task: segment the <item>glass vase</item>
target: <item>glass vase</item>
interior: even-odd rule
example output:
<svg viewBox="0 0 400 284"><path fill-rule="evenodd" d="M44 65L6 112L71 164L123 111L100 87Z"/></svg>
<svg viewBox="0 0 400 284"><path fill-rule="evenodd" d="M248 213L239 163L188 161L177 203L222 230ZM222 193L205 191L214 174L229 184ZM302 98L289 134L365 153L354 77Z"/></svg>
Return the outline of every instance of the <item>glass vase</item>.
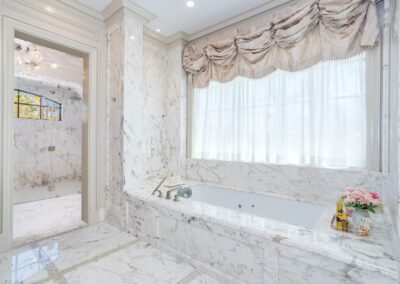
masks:
<svg viewBox="0 0 400 284"><path fill-rule="evenodd" d="M365 209L353 209L351 216L352 218L352 224L353 230L358 231L359 228L362 223L364 218L369 218L370 216L369 211Z"/></svg>

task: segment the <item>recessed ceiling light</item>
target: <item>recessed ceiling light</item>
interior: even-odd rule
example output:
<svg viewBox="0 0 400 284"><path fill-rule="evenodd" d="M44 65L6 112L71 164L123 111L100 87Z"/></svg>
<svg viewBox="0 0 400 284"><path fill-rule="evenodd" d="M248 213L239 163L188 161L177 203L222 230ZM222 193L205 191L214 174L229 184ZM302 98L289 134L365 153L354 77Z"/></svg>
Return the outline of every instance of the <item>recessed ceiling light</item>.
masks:
<svg viewBox="0 0 400 284"><path fill-rule="evenodd" d="M45 9L47 11L53 13L54 11L54 9L52 7L48 6L46 6Z"/></svg>
<svg viewBox="0 0 400 284"><path fill-rule="evenodd" d="M157 27L156 32L160 33L162 31L158 28Z"/></svg>
<svg viewBox="0 0 400 284"><path fill-rule="evenodd" d="M190 1L190 0L186 2L187 7L191 7L189 8L194 7L195 4L194 1Z"/></svg>
<svg viewBox="0 0 400 284"><path fill-rule="evenodd" d="M51 64L51 66L52 69L57 69L58 67L59 66L55 63Z"/></svg>

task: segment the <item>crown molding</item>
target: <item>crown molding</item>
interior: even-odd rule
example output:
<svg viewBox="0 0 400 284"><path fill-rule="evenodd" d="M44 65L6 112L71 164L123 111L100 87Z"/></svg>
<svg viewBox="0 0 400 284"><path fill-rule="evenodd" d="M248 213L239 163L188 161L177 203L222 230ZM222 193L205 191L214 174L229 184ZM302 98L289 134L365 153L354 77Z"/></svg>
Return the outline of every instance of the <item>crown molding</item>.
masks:
<svg viewBox="0 0 400 284"><path fill-rule="evenodd" d="M114 0L102 11L103 20L107 20L109 18L118 11L123 8L125 8L140 16L147 22L155 19L157 15L155 15L143 8L137 5L131 1L129 0Z"/></svg>
<svg viewBox="0 0 400 284"><path fill-rule="evenodd" d="M104 21L104 19L102 13L98 12L95 10L86 5L83 4L75 0L57 0L59 1L66 5L71 7L72 8L80 11L98 20L103 21Z"/></svg>
<svg viewBox="0 0 400 284"><path fill-rule="evenodd" d="M183 32L179 32L167 37L147 27L144 27L144 33L145 35L161 42L162 43L167 45L179 40L189 41L188 40L189 36L185 33Z"/></svg>
<svg viewBox="0 0 400 284"><path fill-rule="evenodd" d="M250 18L261 14L268 11L279 7L290 2L295 2L292 0L269 0L268 2L257 7L253 9L226 20L217 24L192 34L188 36L188 41L192 41L200 38L220 30L239 23L244 21Z"/></svg>

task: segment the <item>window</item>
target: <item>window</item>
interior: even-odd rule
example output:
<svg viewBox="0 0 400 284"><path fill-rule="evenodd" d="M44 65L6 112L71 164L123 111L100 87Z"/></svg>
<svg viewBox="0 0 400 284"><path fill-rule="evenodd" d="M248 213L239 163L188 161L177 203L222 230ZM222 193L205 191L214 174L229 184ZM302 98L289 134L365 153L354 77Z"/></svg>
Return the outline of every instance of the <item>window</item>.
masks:
<svg viewBox="0 0 400 284"><path fill-rule="evenodd" d="M48 120L57 121L61 121L61 111L62 105L59 103L53 100L34 94L20 90L14 90L14 116L18 118Z"/></svg>
<svg viewBox="0 0 400 284"><path fill-rule="evenodd" d="M370 136L367 132L371 127L367 125L368 121L380 122L367 118L368 101L366 94L366 55L363 53L347 60L323 62L305 70L294 72L277 71L261 79L251 79L239 77L228 83L213 82L206 88L193 90L192 100L191 157L201 159L215 159L220 160L302 165L322 167L345 168L367 168L368 140Z"/></svg>

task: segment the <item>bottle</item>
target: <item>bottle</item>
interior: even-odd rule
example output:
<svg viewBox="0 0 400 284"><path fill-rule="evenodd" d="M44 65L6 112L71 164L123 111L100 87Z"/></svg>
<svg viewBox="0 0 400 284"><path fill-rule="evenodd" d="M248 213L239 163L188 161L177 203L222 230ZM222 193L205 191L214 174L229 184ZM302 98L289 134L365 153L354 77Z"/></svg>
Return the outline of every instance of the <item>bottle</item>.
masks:
<svg viewBox="0 0 400 284"><path fill-rule="evenodd" d="M337 205L336 212L336 225L337 229L342 230L344 229L344 222L347 222L343 219L345 219L344 207L344 203L342 198L339 198L336 205Z"/></svg>

